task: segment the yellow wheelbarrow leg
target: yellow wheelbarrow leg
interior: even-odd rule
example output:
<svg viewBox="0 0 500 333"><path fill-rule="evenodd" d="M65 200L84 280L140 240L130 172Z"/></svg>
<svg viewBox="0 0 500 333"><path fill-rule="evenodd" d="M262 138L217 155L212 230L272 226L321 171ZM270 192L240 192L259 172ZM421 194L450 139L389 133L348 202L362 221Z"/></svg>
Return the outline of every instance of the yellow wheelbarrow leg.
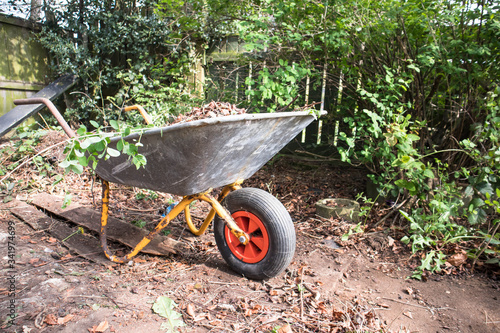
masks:
<svg viewBox="0 0 500 333"><path fill-rule="evenodd" d="M240 241L244 245L248 244L249 236L239 228L234 220L226 209L215 199L204 193L187 196L168 213L157 225L152 231L139 242L129 254L119 257L112 254L107 245L107 225L109 206L109 197L110 189L109 182L103 180L101 225L100 236L101 245L107 258L114 262L123 263L130 261L136 255L163 229L168 225L170 221L180 214L184 210L188 207L190 203L196 200L202 200L211 204L212 210L216 213L223 219L230 230ZM213 218L213 216L206 220L199 231L191 224L190 229L193 228L202 233L204 232ZM231 189L237 188L238 185L232 185L220 194L224 196L228 194Z"/></svg>
<svg viewBox="0 0 500 333"><path fill-rule="evenodd" d="M107 225L109 205L109 182L103 180L102 182L103 186L101 223L100 238L101 245L107 258L114 262L120 263L124 263L129 261L136 255L164 228L168 225L171 220L181 213L185 206L189 205L194 199L186 197L177 205L159 222L157 226L144 237L134 248L130 253L122 257L118 257L112 254L107 245Z"/></svg>
<svg viewBox="0 0 500 333"><path fill-rule="evenodd" d="M247 245L250 239L249 237L236 223L229 212L222 206L218 200L212 197L205 193L206 194L199 194L191 196L194 200L202 200L209 203L212 207L212 210L220 216L231 232L242 244ZM210 213L206 220L199 231L193 226L191 221L191 227L188 219L188 225L192 231L194 229L199 233L201 229L206 229L213 218ZM227 190L226 196L229 192Z"/></svg>
<svg viewBox="0 0 500 333"><path fill-rule="evenodd" d="M236 223L229 212L215 199L211 198L208 198L213 208L216 212L224 221L226 225L234 236L238 239L241 244L247 245L250 239L249 235L244 232Z"/></svg>
<svg viewBox="0 0 500 333"><path fill-rule="evenodd" d="M212 204L212 208L199 229L196 228L193 223L190 212L189 205L184 208L186 222L191 232L192 233L197 236L203 235L214 218L217 213ZM241 184L244 180L239 180L232 184L225 186L222 190L217 199L218 202L220 203L230 192L241 188Z"/></svg>

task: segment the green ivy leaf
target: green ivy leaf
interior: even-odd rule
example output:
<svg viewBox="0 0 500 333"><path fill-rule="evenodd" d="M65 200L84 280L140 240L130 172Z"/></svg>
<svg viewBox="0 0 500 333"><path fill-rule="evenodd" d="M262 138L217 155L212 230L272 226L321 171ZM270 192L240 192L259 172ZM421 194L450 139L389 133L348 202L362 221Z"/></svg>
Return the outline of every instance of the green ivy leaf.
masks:
<svg viewBox="0 0 500 333"><path fill-rule="evenodd" d="M120 156L120 152L118 150L108 147L107 149L107 153L112 157L116 157Z"/></svg>
<svg viewBox="0 0 500 333"><path fill-rule="evenodd" d="M423 172L423 175L428 178L434 178L435 175L434 174L432 170L427 168L427 170L426 168Z"/></svg>
<svg viewBox="0 0 500 333"><path fill-rule="evenodd" d="M124 141L125 140L121 139L117 142L117 145L116 146L117 150L122 151L124 146Z"/></svg>
<svg viewBox="0 0 500 333"><path fill-rule="evenodd" d="M80 148L84 150L85 150L91 146L92 145L96 143L101 141L101 138L97 136L95 136L93 137L87 138L87 139L80 143Z"/></svg>
<svg viewBox="0 0 500 333"><path fill-rule="evenodd" d="M407 136L407 140L408 139L412 141L416 141L420 140L420 137L418 135L412 134L408 134Z"/></svg>
<svg viewBox="0 0 500 333"><path fill-rule="evenodd" d="M81 125L76 132L78 136L82 136L86 134L87 132L87 130L85 126L83 125Z"/></svg>
<svg viewBox="0 0 500 333"><path fill-rule="evenodd" d="M141 154L138 154L133 157L132 162L136 167L138 169L146 165L147 161L145 156Z"/></svg>
<svg viewBox="0 0 500 333"><path fill-rule="evenodd" d="M416 193L416 184L413 182L402 179L398 179L400 180L395 181L395 183L398 187L407 189L412 195Z"/></svg>
<svg viewBox="0 0 500 333"><path fill-rule="evenodd" d="M77 161L73 161L73 163L71 163L68 169L78 174L82 174L83 172L83 166L77 163L74 163Z"/></svg>
<svg viewBox="0 0 500 333"><path fill-rule="evenodd" d="M64 209L71 204L71 200L72 198L71 194L67 193L66 193L64 198L63 203L61 208Z"/></svg>
<svg viewBox="0 0 500 333"><path fill-rule="evenodd" d="M117 121L115 120L110 120L109 123L112 128L116 130L119 130L119 125Z"/></svg>

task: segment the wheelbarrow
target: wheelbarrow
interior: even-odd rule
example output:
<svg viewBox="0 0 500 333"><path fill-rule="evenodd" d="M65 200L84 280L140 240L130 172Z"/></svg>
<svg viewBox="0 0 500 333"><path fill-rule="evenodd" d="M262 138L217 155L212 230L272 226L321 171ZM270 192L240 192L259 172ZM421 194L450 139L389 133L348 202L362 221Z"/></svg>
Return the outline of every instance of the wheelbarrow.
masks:
<svg viewBox="0 0 500 333"><path fill-rule="evenodd" d="M240 187L243 181L249 178L315 119L314 115L306 111L235 115L199 120L151 129L124 137L125 141L132 143L140 142L139 152L147 158L147 164L138 170L126 155L98 160L95 172L103 181L100 237L101 245L105 254L111 261L121 263L128 262L150 242L173 219L183 212L189 229L195 236L203 235L213 220L216 244L223 258L234 271L248 278L260 280L276 276L288 266L294 254L296 239L293 222L288 212L276 197L261 189ZM128 254L120 257L112 254L108 247L106 233L108 216L110 189L109 182L174 194L184 197L159 222ZM69 137L75 137L74 133L49 99L33 98L32 99L16 100L14 104L45 104L54 115ZM211 205L211 209L199 228L193 222L190 212L190 204L195 201L204 201ZM141 106L131 106L124 111L138 109L148 123L150 118ZM115 148L122 136L112 137L108 147ZM222 188L216 199L209 194L213 188Z"/></svg>

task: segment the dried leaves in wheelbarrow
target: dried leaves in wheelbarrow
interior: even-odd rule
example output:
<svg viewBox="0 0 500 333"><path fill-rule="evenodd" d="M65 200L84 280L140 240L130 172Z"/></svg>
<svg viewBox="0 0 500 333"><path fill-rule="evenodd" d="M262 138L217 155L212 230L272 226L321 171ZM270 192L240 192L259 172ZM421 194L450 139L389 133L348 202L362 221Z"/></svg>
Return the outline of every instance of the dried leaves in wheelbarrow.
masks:
<svg viewBox="0 0 500 333"><path fill-rule="evenodd" d="M217 102L213 101L201 107L194 107L189 113L179 115L171 124L182 123L197 120L209 118L214 118L223 116L243 114L247 113L245 109L236 107L236 105L226 102Z"/></svg>

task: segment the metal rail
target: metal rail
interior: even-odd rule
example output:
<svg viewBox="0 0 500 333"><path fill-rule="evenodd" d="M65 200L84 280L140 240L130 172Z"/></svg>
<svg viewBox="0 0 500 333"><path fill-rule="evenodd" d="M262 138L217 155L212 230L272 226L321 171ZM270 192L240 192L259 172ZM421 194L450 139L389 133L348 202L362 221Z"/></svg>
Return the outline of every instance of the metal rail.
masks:
<svg viewBox="0 0 500 333"><path fill-rule="evenodd" d="M70 138L76 137L75 133L64 119L53 103L49 99L45 98L30 98L28 99L20 99L14 100L14 104L17 105L41 104L44 104L50 111L54 116L65 132Z"/></svg>

